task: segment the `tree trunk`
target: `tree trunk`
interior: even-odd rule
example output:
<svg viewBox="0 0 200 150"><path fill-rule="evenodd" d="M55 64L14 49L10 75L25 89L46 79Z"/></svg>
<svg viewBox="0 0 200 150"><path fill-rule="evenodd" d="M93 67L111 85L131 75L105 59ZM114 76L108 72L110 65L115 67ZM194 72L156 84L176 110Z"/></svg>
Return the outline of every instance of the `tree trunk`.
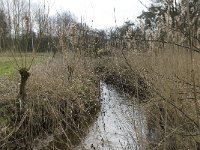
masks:
<svg viewBox="0 0 200 150"><path fill-rule="evenodd" d="M26 91L25 86L26 88L26 83L30 75L30 74L27 69L28 68L21 68L19 71L19 72L21 76L21 81L20 86L19 97L22 101L24 103L26 95Z"/></svg>

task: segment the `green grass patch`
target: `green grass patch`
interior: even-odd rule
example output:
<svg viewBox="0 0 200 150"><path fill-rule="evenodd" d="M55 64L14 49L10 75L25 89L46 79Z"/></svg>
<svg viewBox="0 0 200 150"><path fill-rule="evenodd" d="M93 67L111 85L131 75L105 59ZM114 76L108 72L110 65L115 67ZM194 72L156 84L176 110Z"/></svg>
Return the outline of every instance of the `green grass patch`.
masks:
<svg viewBox="0 0 200 150"><path fill-rule="evenodd" d="M32 55L34 54L22 54L22 56L21 57L18 53L15 57L11 56L11 54L0 54L0 77L2 76L11 75L15 74L19 68L20 67L25 67L23 66L29 67L32 62L34 56ZM40 63L41 63L47 58L52 56L49 54L43 53L39 53L41 54L36 54L34 59L33 64Z"/></svg>
<svg viewBox="0 0 200 150"><path fill-rule="evenodd" d="M0 57L0 76L11 75L15 73L16 72L15 65L12 63L13 62L8 59Z"/></svg>

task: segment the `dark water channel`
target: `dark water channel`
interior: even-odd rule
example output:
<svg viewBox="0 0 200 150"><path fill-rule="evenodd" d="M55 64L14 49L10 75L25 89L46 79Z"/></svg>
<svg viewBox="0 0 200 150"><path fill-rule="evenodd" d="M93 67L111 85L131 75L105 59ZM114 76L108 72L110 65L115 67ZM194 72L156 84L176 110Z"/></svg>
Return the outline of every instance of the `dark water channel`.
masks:
<svg viewBox="0 0 200 150"><path fill-rule="evenodd" d="M125 94L121 94L111 86L106 84L102 82L101 85L101 110L95 123L91 127L88 132L87 136L82 141L81 145L76 148L78 150L82 150L86 149L88 150L92 149L99 150L124 150L128 149L135 150L145 149L146 141L146 125L145 116L140 107L136 104L136 100Z"/></svg>

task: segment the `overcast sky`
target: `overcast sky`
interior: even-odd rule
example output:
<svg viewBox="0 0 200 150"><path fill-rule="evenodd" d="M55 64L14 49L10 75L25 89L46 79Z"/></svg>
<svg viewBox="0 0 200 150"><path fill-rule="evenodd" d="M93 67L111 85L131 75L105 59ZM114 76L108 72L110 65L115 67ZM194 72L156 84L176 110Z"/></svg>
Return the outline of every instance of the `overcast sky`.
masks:
<svg viewBox="0 0 200 150"><path fill-rule="evenodd" d="M112 26L118 26L122 25L125 21L130 20L134 20L145 8L140 2L140 1L144 4L148 6L150 4L150 0L98 0L43 0L49 5L50 9L50 14L55 14L57 10L59 12L65 11L69 11L75 15L78 19L80 21L82 16L83 23L84 22L88 24L88 25L99 29L104 28L108 28ZM40 2L42 1L40 0L34 0ZM116 24L115 21L115 17L116 19Z"/></svg>

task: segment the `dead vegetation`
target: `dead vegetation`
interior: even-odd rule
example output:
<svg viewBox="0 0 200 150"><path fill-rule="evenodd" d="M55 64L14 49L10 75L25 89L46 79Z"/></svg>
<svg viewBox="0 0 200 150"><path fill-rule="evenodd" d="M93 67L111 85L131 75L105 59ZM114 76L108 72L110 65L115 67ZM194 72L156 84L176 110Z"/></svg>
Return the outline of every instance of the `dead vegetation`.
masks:
<svg viewBox="0 0 200 150"><path fill-rule="evenodd" d="M198 90L199 84L199 80L198 76L195 76L195 81L196 87L194 92L193 81L191 75L191 68L194 67L195 69L195 75L199 75L199 54L195 52L193 63L194 61L194 66L190 66L193 64L188 64L188 59L190 59L190 54L187 50L181 49L181 51L176 47L172 50L168 49L164 52L159 53L159 55L155 55L154 53L136 55L128 53L127 58L132 67L136 69L145 81L150 88L153 96L152 98L150 97L147 103L143 104L143 108L147 113L150 141L150 145L154 146L150 148L163 149L163 148L170 149L197 149L199 145L199 114L196 110L196 105L199 105L199 94ZM198 101L195 101L195 96ZM155 135L157 136L155 141Z"/></svg>
<svg viewBox="0 0 200 150"><path fill-rule="evenodd" d="M52 135L54 136L54 144L50 144L50 148L56 147L62 143L62 148L68 148L80 141L86 130L88 128L99 108L99 104L98 97L99 93L98 86L98 81L93 72L93 68L88 65L84 66L80 57L78 62L76 64L73 75L70 82L68 79L68 73L67 64L62 57L57 57L56 59L47 61L46 63L37 65L32 68L30 78L27 83L26 89L27 91L23 108L19 107L15 100L5 100L1 97L1 108L1 118L5 121L1 123L0 140L0 145L2 149L18 149L22 148L31 149L38 146L38 141L43 140L43 138ZM8 88L4 87L8 92L5 97L13 97L17 94L18 88L16 80L13 82L6 79ZM1 82L1 86L5 86L6 82L4 83ZM10 88L14 86L14 90Z"/></svg>
<svg viewBox="0 0 200 150"><path fill-rule="evenodd" d="M200 114L199 109L200 89L199 34L199 1L186 1L158 1L157 5L153 5L145 12L140 16L140 24L136 26L132 22L127 22L121 27L107 31L98 31L91 29L87 26L74 21L69 14L64 14L50 19L43 9L38 10L37 18L40 18L33 23L38 22L38 36L33 39L31 26L29 21L13 23L13 25L19 25L25 29L27 38L19 38L23 34L16 28L16 37L19 41L10 46L17 47L14 52L13 59L16 60L18 51L21 58L21 64L15 62L21 76L21 83L18 76L0 78L0 90L1 96L0 115L0 148L5 149L12 149L23 148L30 149L42 145L39 141L44 138L49 139L46 146L52 149L56 147L61 149L73 147L74 143L78 143L93 119L91 119L98 111L99 107L98 94L99 96L98 73L103 73L103 80L125 90L133 95L140 108L146 111L148 131L147 145L148 149L200 149ZM33 47L38 45L38 50L45 51L52 50L54 54L52 59L48 59L45 63L32 66L32 60L29 68L26 59L28 54L23 52L30 49L35 53ZM17 14L18 10L13 10L19 18L23 18L23 14ZM43 30L43 27L50 29L46 34ZM35 45L30 44L30 40L36 40ZM19 45L26 40L26 46ZM8 46L12 38L7 38ZM20 2L12 5L20 6ZM56 19L61 20L56 22Z"/></svg>

